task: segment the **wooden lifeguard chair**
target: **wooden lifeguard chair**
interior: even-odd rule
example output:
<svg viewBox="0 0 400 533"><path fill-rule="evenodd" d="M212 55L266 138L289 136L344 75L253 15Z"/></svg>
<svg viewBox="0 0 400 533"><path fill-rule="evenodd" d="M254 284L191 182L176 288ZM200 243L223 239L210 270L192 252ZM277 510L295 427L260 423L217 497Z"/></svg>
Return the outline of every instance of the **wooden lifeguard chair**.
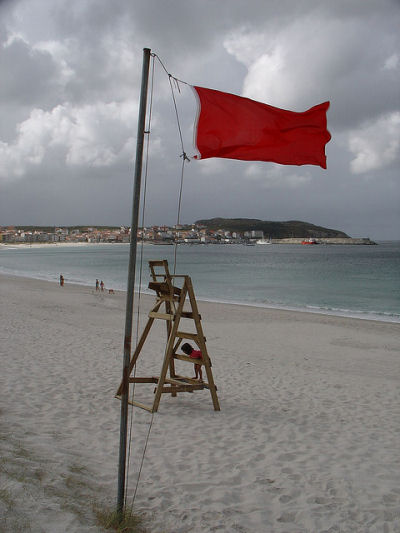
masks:
<svg viewBox="0 0 400 533"><path fill-rule="evenodd" d="M152 405L147 405L133 399L128 400L131 405L136 406L151 412L157 412L162 393L168 393L175 397L179 393L206 389L210 390L214 410L220 410L216 387L214 383L211 365L201 324L201 320L191 280L188 275L170 275L167 259L158 261L149 261L149 265L152 279L148 287L156 292L156 302L148 314L148 320L130 361L129 372L129 384L152 383L156 384L154 391L154 400ZM146 339L155 320L166 320L167 332L167 343L160 376L143 377L131 376L131 375ZM204 367L207 380L201 381L177 374L175 368L175 360L199 364ZM177 353L183 339L189 339L196 343L202 354L202 359L193 359L184 354ZM180 329L182 319L193 320L195 332L185 332ZM116 398L121 398L122 390L122 382L117 392ZM173 285L177 281L182 282L180 287Z"/></svg>

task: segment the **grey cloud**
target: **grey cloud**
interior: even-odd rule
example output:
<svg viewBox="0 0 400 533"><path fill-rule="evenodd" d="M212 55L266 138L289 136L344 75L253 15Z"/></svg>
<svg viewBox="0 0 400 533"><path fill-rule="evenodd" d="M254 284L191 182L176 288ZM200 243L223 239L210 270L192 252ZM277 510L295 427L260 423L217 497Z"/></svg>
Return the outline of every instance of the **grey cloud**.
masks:
<svg viewBox="0 0 400 533"><path fill-rule="evenodd" d="M7 45L3 44L0 56L0 69L1 75L0 94L0 98L3 102L8 101L11 105L17 103L23 106L39 105L46 108L57 102L59 88L57 84L57 66L54 62L50 54L42 51L34 50L25 42L19 38L15 38Z"/></svg>
<svg viewBox="0 0 400 533"><path fill-rule="evenodd" d="M399 3L394 0L338 0L326 2L308 0L194 1L132 1L86 0L70 3L60 0L19 0L0 3L0 38L3 45L11 35L15 37L0 53L0 110L2 118L0 125L0 224L75 224L128 224L130 219L134 144L143 46L157 52L170 72L185 81L239 94L253 90L251 97L276 105L301 110L327 99L332 100L327 122L333 138L327 146L328 171L313 167L281 167L260 163L249 164L224 160L188 163L183 190L182 221L215 216L241 216L280 220L297 218L342 230L355 236L400 237L399 147L396 143L400 72ZM149 223L175 223L180 174L181 151L168 80L157 65L146 217ZM184 91L177 95L185 140L185 150L189 150L193 98ZM278 49L283 53L283 70L274 70L271 62L260 60ZM239 35L248 35L246 61L234 50Z"/></svg>

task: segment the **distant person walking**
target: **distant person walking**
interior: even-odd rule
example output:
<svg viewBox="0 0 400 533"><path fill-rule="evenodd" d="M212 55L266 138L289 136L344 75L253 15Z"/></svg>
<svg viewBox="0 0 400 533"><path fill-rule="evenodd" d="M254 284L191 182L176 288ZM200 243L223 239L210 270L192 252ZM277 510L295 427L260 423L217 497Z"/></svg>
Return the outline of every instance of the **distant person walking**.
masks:
<svg viewBox="0 0 400 533"><path fill-rule="evenodd" d="M96 279L96 286L95 284L96 288L96 291L99 291L99 281L100 280Z"/></svg>
<svg viewBox="0 0 400 533"><path fill-rule="evenodd" d="M104 289L104 284L103 280L101 280L100 285L101 290L103 293Z"/></svg>
<svg viewBox="0 0 400 533"><path fill-rule="evenodd" d="M59 282L61 287L65 286L64 285L64 278L62 274L60 274Z"/></svg>

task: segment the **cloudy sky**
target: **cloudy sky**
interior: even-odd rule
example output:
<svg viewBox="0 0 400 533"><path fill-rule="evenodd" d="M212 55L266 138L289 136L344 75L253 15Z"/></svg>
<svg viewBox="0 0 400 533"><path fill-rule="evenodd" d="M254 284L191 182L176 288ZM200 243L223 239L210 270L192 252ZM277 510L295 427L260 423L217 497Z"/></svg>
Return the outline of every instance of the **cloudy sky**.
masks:
<svg viewBox="0 0 400 533"><path fill-rule="evenodd" d="M188 83L230 92L298 112L329 99L328 126L333 138L326 147L328 170L313 166L282 166L277 164L213 159L187 162L185 168L180 219L183 224L215 216L257 218L268 220L302 220L347 232L350 236L400 240L400 0L73 0L0 0L0 225L109 225L130 224L137 122L143 47L151 48L172 75ZM181 148L169 82L159 60L154 61L154 88L146 192L145 224L176 224L181 172ZM193 154L192 139L193 95L189 87L181 84L175 93L186 154Z"/></svg>

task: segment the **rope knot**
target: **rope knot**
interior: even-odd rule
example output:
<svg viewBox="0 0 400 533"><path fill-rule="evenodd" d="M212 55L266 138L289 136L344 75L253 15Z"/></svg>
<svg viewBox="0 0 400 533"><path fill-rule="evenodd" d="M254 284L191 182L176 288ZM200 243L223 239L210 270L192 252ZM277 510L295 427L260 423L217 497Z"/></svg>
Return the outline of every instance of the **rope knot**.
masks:
<svg viewBox="0 0 400 533"><path fill-rule="evenodd" d="M190 162L190 158L187 156L186 152L184 152L179 156L184 159L183 160L183 161L187 161Z"/></svg>

